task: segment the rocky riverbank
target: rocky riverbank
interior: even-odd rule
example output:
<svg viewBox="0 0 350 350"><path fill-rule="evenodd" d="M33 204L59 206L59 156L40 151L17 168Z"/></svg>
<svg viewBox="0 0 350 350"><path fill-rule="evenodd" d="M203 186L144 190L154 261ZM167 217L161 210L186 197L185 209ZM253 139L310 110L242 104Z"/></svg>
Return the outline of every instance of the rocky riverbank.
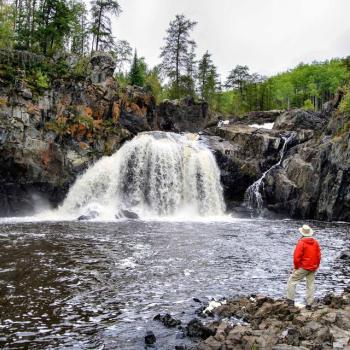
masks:
<svg viewBox="0 0 350 350"><path fill-rule="evenodd" d="M270 350L298 350L310 349L314 350L327 349L350 349L350 286L340 295L329 294L320 300L316 301L311 310L288 305L285 299L274 299L260 295L253 295L216 303L215 307L201 308L198 312L198 318L191 321L185 326L178 326L178 321L173 319L170 315L164 316L155 316L160 321L167 327L178 327L182 330L185 337L189 337L198 344L188 347L179 345L175 349L208 350L249 350L253 349ZM154 343L156 339L152 338Z"/></svg>

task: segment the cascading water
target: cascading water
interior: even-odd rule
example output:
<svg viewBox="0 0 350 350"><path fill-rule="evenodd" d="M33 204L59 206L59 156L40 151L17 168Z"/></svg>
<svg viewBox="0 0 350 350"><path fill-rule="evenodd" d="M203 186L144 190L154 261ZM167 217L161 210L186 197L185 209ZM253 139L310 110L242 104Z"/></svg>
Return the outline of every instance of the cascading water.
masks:
<svg viewBox="0 0 350 350"><path fill-rule="evenodd" d="M282 137L283 141L284 141L283 146L280 152L280 157L279 161L270 168L264 172L260 178L250 186L248 188L245 193L244 201L245 205L248 209L254 210L258 213L261 213L262 209L263 209L264 203L261 192L261 189L264 185L263 181L268 173L277 167L282 163L287 145L293 138L295 134L291 134L288 138L286 137Z"/></svg>
<svg viewBox="0 0 350 350"><path fill-rule="evenodd" d="M190 134L184 135L162 132L147 132L140 134L126 144L112 156L102 158L85 172L75 183L70 190L63 204L58 210L59 216L74 217L81 215L95 215L104 218L114 218L117 213L124 209L132 210L141 216L161 216L184 215L190 217L194 215L209 216L223 215L225 208L220 181L220 173L213 155L207 147L197 139L197 135Z"/></svg>

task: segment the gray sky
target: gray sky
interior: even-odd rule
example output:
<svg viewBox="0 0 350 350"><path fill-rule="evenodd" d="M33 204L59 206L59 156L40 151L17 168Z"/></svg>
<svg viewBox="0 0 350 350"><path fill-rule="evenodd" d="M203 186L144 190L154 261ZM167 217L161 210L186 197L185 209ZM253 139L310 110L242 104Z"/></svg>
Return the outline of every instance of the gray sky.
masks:
<svg viewBox="0 0 350 350"><path fill-rule="evenodd" d="M270 75L293 67L302 61L308 62L350 55L350 0L188 0L118 0L123 11L118 18L113 19L113 31L116 38L127 40L132 46L137 48L139 56L144 56L148 64L152 66L160 62L159 55L166 29L176 14L183 14L187 17L198 22L192 36L197 43L197 53L198 57L208 50L212 54L213 60L224 80L230 70L237 64L248 65L252 72Z"/></svg>

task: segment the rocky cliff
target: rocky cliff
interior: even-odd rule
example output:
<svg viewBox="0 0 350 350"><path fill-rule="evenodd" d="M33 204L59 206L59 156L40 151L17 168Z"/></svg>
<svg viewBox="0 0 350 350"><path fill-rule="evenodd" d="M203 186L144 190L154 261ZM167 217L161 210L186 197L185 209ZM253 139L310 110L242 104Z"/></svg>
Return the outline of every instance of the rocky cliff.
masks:
<svg viewBox="0 0 350 350"><path fill-rule="evenodd" d="M26 77L25 70L17 64L15 79L11 81L5 78L0 66L0 216L18 215L35 211L40 198L56 206L63 198L72 182L92 163L103 156L112 154L127 140L142 131L159 130L178 132L199 132L202 140L213 150L221 171L221 180L228 209L243 210L246 189L265 174L259 188L264 206L271 211L292 217L350 221L350 119L336 110L343 95L338 94L334 100L327 103L321 112L299 110L259 112L249 113L241 118L235 117L218 124L218 116L212 112L206 102L197 102L190 98L177 101L164 101L158 107L151 93L145 89L134 87L120 88L113 76L115 66L113 58L106 54L96 53L92 58L82 80L58 76L44 89L35 89ZM40 57L25 56L29 63L39 61ZM266 129L267 125L257 126L265 123L274 123L273 129ZM289 137L288 144L281 155L285 140ZM19 57L11 56L11 63Z"/></svg>
<svg viewBox="0 0 350 350"><path fill-rule="evenodd" d="M226 201L234 207L243 203L246 189L267 172L260 186L260 191L265 207L271 211L297 218L309 218L321 220L350 220L350 138L349 117L340 113L337 109L341 96L337 95L334 100L327 103L322 111L318 112L298 110L267 112L265 117L263 112L249 114L245 119L232 119L228 124L206 130L208 141L216 155L217 160L222 172L222 180L225 192ZM259 119L263 122L274 122L273 128L269 130L264 128L253 127L251 123L259 123ZM280 153L283 142L282 137L290 137L289 141L284 154ZM271 166L283 157L281 164L267 171Z"/></svg>

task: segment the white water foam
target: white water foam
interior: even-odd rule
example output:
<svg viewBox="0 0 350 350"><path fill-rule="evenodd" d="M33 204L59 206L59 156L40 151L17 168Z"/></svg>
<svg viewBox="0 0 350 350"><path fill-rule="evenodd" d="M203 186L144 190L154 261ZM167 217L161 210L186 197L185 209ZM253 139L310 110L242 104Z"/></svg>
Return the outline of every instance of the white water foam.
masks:
<svg viewBox="0 0 350 350"><path fill-rule="evenodd" d="M181 218L192 219L198 217L213 218L222 217L225 211L219 170L213 155L206 145L200 142L197 135L193 134L180 135L175 133L155 132L146 132L138 135L110 157L104 157L98 161L79 177L71 188L63 204L57 210L44 212L39 217L48 220L68 220L75 219L81 215L89 216L98 220L108 220L115 219L115 215L122 210L131 210L142 218Z"/></svg>

